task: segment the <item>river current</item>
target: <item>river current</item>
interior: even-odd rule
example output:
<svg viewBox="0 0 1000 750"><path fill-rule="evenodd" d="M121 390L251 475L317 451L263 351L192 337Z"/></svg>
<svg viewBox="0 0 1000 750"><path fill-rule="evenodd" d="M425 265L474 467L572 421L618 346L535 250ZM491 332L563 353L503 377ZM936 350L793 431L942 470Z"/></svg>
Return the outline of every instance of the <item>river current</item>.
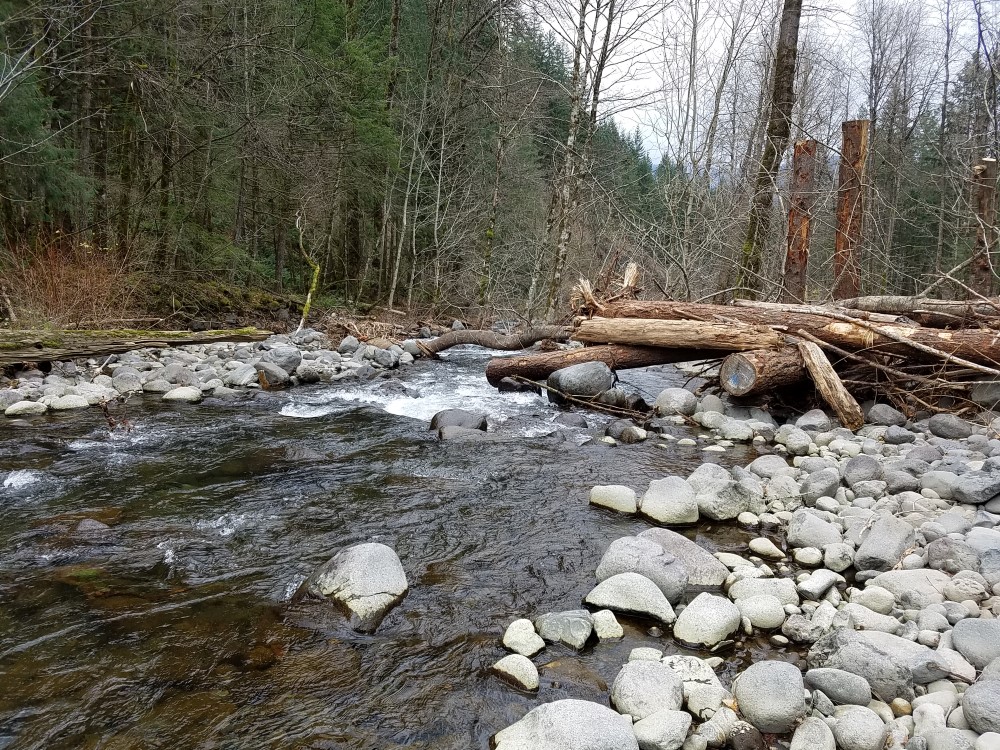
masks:
<svg viewBox="0 0 1000 750"><path fill-rule="evenodd" d="M595 484L627 484L641 493L652 478L689 473L704 460L743 465L757 454L745 447L715 455L654 440L638 445L582 444L588 433L552 424L559 410L535 394L498 394L484 379L485 349L452 349L441 362L418 362L394 380L351 385L317 385L230 401L165 407L155 397L128 403L131 432L110 431L98 409L0 424L0 749L253 748L486 750L490 736L540 703L572 696L607 703L607 688L632 648L644 645L677 652L669 636L650 635L651 623L622 617L626 638L576 651L552 644L534 659L542 674L539 694L522 694L490 674L489 666L505 654L499 638L512 619L579 607L609 542L649 527L647 522L587 506L588 489ZM398 551L411 590L372 636L354 633L333 603L290 599L306 575L344 546L365 541L381 541ZM488 442L440 442L427 426L431 415L446 407L485 412L498 439ZM742 552L751 534L731 526L703 525L685 532L708 548ZM673 367L622 374L623 382L652 400L661 388L685 382ZM727 655L732 671L767 648L751 640ZM607 419L588 413L593 427Z"/></svg>

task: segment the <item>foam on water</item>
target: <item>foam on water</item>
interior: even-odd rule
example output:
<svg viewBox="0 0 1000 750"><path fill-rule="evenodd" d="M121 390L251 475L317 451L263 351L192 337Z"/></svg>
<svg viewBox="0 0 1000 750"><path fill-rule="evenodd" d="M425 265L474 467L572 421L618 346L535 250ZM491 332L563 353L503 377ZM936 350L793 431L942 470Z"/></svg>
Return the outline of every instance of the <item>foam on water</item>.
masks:
<svg viewBox="0 0 1000 750"><path fill-rule="evenodd" d="M3 489L19 490L42 481L44 476L41 471L25 469L15 470L7 474L3 481Z"/></svg>

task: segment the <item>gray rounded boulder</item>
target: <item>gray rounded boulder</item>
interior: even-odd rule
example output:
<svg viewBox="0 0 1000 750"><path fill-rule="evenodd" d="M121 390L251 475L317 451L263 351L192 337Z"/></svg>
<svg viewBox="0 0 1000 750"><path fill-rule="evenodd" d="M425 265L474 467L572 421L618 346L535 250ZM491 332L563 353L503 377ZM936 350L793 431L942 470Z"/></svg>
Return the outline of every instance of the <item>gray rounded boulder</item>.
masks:
<svg viewBox="0 0 1000 750"><path fill-rule="evenodd" d="M697 647L711 647L725 640L738 629L741 621L741 613L737 606L727 599L704 591L688 604L678 617L673 632L675 638L685 644Z"/></svg>
<svg viewBox="0 0 1000 750"><path fill-rule="evenodd" d="M621 573L630 572L637 573L651 580L660 590L671 604L679 602L684 593L688 583L688 576L683 563L654 541L637 537L623 537L612 542L602 558L596 570L597 581L601 582Z"/></svg>
<svg viewBox="0 0 1000 750"><path fill-rule="evenodd" d="M743 716L758 729L768 733L783 733L791 731L801 718L806 715L803 677L798 668L789 663L777 661L762 661L754 664L738 676L734 684L734 694Z"/></svg>
<svg viewBox="0 0 1000 750"><path fill-rule="evenodd" d="M617 713L611 709L594 702L571 699L567 699L541 705L531 711L521 720L494 735L493 744L495 750L615 750L639 750L630 719Z"/></svg>
<svg viewBox="0 0 1000 750"><path fill-rule="evenodd" d="M640 720L662 710L680 710L683 703L683 683L680 677L669 667L657 661L638 660L626 663L616 677L611 689L611 700L616 709L621 713L631 715L634 720Z"/></svg>
<svg viewBox="0 0 1000 750"><path fill-rule="evenodd" d="M600 362L585 362L555 371L549 377L547 383L549 387L566 394L576 396L595 397L612 387L614 383L614 374L606 363Z"/></svg>

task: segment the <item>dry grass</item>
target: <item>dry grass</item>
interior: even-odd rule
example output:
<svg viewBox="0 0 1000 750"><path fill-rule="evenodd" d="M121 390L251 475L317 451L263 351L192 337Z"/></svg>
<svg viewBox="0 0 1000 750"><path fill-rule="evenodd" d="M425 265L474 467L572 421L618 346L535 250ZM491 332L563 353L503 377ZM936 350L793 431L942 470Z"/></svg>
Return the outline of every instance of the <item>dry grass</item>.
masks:
<svg viewBox="0 0 1000 750"><path fill-rule="evenodd" d="M15 326L24 328L65 327L98 328L126 320L130 310L137 306L139 287L138 277L129 275L127 259L107 250L95 248L86 243L59 239L32 246L23 246L12 252L6 250L0 258L0 279L13 309Z"/></svg>

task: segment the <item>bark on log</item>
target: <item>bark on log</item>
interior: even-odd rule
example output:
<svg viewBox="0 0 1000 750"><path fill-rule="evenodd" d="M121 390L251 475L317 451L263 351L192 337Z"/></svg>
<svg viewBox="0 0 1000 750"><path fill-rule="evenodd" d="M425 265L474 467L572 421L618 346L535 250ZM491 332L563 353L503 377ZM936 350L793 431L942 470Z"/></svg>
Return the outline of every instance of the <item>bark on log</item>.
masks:
<svg viewBox="0 0 1000 750"><path fill-rule="evenodd" d="M852 323L819 314L789 313L765 307L748 307L665 301L623 301L607 305L603 311L605 318L627 318L733 322L759 326L769 326L778 331L796 332L799 328L822 340L850 350L864 349L869 353L886 353L927 360L957 357L994 368L1000 363L1000 335L995 331L980 329L945 330L898 324ZM896 340L913 341L914 347ZM927 352L927 348L937 351L940 355Z"/></svg>
<svg viewBox="0 0 1000 750"><path fill-rule="evenodd" d="M543 339L567 340L570 332L568 328L561 326L542 326L517 334L504 335L488 330L463 330L451 331L429 341L417 340L417 345L426 357L434 357L440 352L457 345L472 344L494 349L511 351L525 348Z"/></svg>
<svg viewBox="0 0 1000 750"><path fill-rule="evenodd" d="M781 347L783 340L780 334L763 326L738 323L717 323L694 320L616 319L598 317L582 321L574 335L574 339L586 342L603 344L612 343L636 345L723 351L740 351Z"/></svg>
<svg viewBox="0 0 1000 750"><path fill-rule="evenodd" d="M818 144L816 140L807 139L794 143L793 163L790 184L789 208L782 301L803 303L806 299L806 287L812 212L817 196L815 189L815 171Z"/></svg>
<svg viewBox="0 0 1000 750"><path fill-rule="evenodd" d="M749 396L801 382L807 376L805 365L797 347L790 346L779 350L752 350L728 355L723 361L720 370L720 382L723 389L734 396Z"/></svg>
<svg viewBox="0 0 1000 750"><path fill-rule="evenodd" d="M809 341L799 341L798 347L807 368L817 388L843 425L851 430L858 430L864 423L864 417L860 406L841 381L825 354L819 346Z"/></svg>
<svg viewBox="0 0 1000 750"><path fill-rule="evenodd" d="M704 352L682 349L666 349L653 347L609 345L509 357L495 357L486 365L487 382L496 387L503 378L518 376L533 380L543 380L557 370L585 362L602 361L614 370L628 369L695 360L704 358Z"/></svg>
<svg viewBox="0 0 1000 750"><path fill-rule="evenodd" d="M77 331L45 332L15 331L0 336L0 367L23 362L43 362L107 356L145 348L164 348L187 345L226 342L242 342L263 341L273 333L254 329L240 329L231 331L208 331L197 334L182 331L142 332L144 336L109 338L100 332L84 335Z"/></svg>

